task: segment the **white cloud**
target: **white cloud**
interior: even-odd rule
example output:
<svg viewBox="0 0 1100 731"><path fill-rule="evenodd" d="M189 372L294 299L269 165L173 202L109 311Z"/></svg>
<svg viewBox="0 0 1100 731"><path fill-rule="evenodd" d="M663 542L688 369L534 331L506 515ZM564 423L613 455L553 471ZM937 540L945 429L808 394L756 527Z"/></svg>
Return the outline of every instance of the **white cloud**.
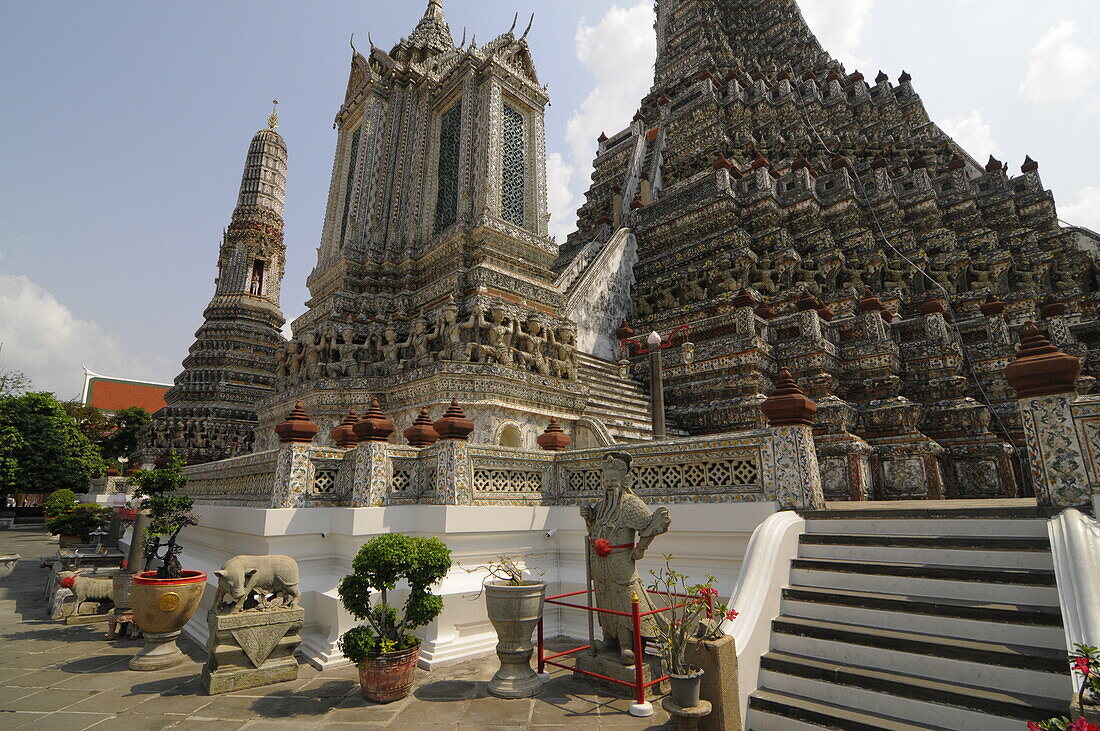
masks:
<svg viewBox="0 0 1100 731"><path fill-rule="evenodd" d="M3 344L2 364L10 369L23 371L32 380L34 389L52 391L63 399L78 396L83 382L82 364L104 375L137 379L164 380L168 374L173 372L172 365L163 359L147 359L125 347L120 338L103 330L95 321L79 319L50 293L24 276L0 274L0 340Z"/></svg>
<svg viewBox="0 0 1100 731"><path fill-rule="evenodd" d="M1090 186L1079 190L1078 195L1078 203L1068 206L1059 206L1059 217L1070 224L1085 227L1100 232L1100 188Z"/></svg>
<svg viewBox="0 0 1100 731"><path fill-rule="evenodd" d="M595 77L595 86L568 121L566 137L571 153L571 180L578 184L587 184L599 136L603 132L612 135L626 127L637 110L639 102L651 87L656 56L656 38L653 30L654 14L652 1L644 0L629 9L613 5L596 25L590 26L584 20L580 23L575 37L577 57Z"/></svg>
<svg viewBox="0 0 1100 731"><path fill-rule="evenodd" d="M867 27L870 21L874 0L802 0L799 4L806 20L827 52L853 70L866 65L867 61L858 54Z"/></svg>
<svg viewBox="0 0 1100 731"><path fill-rule="evenodd" d="M547 161L547 183L550 218L550 234L556 238L559 243L563 243L568 235L574 230L578 205L577 197L571 189L574 175L574 167L566 163L561 153L554 152L549 155Z"/></svg>
<svg viewBox="0 0 1100 731"><path fill-rule="evenodd" d="M983 163L991 155L1004 159L1004 153L1002 149L993 138L990 126L984 122L979 111L975 110L969 116L954 118L946 120L941 124L941 128L975 159Z"/></svg>
<svg viewBox="0 0 1100 731"><path fill-rule="evenodd" d="M1032 51L1030 64L1026 76L1018 89L1023 97L1036 104L1075 101L1085 96L1097 68L1098 55L1073 41L1078 29L1077 24L1071 21L1062 21L1048 31L1039 41Z"/></svg>

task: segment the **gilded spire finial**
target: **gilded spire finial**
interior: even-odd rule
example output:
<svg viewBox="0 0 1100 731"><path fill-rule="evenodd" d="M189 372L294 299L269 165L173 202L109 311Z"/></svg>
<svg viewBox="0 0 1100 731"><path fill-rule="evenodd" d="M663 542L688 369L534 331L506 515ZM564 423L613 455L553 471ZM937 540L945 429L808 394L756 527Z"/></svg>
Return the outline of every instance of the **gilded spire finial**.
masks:
<svg viewBox="0 0 1100 731"><path fill-rule="evenodd" d="M277 106L280 100L276 99L273 102L273 108L270 116L268 121L269 129L274 130L278 128Z"/></svg>

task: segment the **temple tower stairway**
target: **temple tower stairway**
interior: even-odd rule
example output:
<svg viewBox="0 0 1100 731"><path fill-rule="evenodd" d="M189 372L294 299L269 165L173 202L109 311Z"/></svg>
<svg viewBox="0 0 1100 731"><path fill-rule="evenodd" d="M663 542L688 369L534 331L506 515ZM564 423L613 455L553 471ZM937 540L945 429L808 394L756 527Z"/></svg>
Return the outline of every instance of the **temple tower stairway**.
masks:
<svg viewBox="0 0 1100 731"><path fill-rule="evenodd" d="M770 651L761 660L759 688L750 697L746 728L756 731L919 729L1001 730L1026 727L1026 723L1066 714L1071 691L1066 645L1046 524L1035 508L1010 505L1027 501L1000 501L998 507L824 510L805 513L806 526L782 601L781 615L773 622Z"/></svg>
<svg viewBox="0 0 1100 731"><path fill-rule="evenodd" d="M590 390L589 402L584 415L601 421L617 441L628 442L652 440L652 425L649 395L643 386L631 378L622 378L617 364L586 354L578 352L578 370L580 382Z"/></svg>

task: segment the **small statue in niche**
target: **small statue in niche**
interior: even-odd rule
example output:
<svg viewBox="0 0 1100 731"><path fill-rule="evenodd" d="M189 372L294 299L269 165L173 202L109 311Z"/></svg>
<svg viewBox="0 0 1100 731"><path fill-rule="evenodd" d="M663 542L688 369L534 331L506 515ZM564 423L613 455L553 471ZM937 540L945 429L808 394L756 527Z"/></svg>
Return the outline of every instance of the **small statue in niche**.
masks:
<svg viewBox="0 0 1100 731"><path fill-rule="evenodd" d="M614 451L604 457L601 476L605 497L594 505L582 505L580 510L587 527L596 605L602 609L626 612L628 616L598 613L599 621L603 634L603 651L618 652L622 665L634 665L632 620L629 615L634 594L640 599L640 611L644 614L653 608L636 568L636 562L642 559L653 540L668 531L671 523L667 507L652 511L632 492L631 455ZM642 634L647 637L655 636L651 620L642 619Z"/></svg>

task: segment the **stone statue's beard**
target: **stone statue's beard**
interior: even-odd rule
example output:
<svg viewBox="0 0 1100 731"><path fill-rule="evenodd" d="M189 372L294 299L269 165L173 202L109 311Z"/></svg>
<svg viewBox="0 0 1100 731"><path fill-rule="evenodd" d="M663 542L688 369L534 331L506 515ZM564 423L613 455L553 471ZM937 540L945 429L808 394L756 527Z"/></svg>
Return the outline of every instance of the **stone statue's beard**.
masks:
<svg viewBox="0 0 1100 731"><path fill-rule="evenodd" d="M614 519L617 515L619 511L622 495L622 490L617 486L613 486L608 489L608 494L603 504L597 512L596 521L596 525L605 525Z"/></svg>

